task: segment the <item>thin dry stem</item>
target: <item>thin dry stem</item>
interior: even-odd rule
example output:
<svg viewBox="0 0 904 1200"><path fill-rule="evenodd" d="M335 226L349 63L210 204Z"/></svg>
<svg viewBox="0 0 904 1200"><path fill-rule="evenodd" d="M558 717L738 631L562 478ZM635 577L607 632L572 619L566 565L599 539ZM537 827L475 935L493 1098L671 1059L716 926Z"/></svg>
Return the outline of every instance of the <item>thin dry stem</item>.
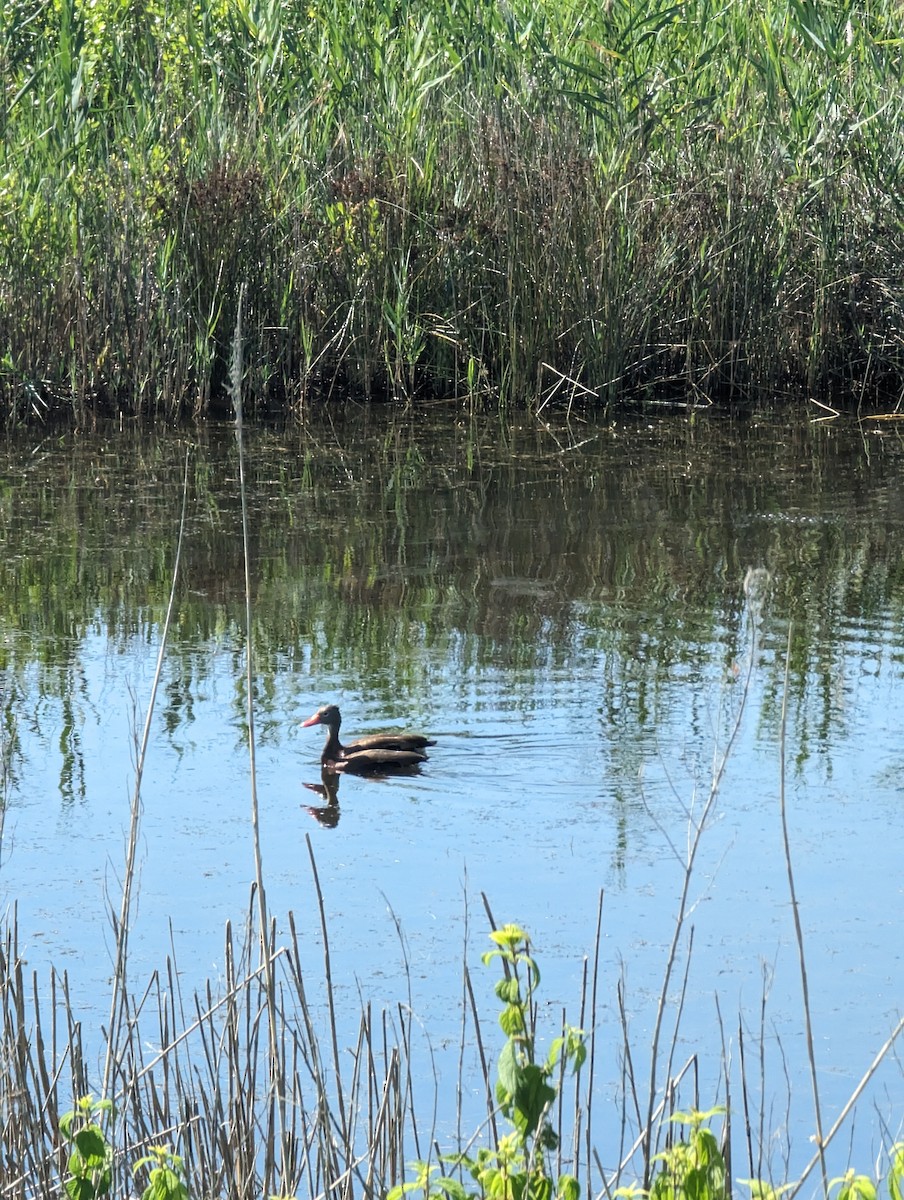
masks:
<svg viewBox="0 0 904 1200"><path fill-rule="evenodd" d="M780 777L780 809L784 852L799 961L808 1061L810 1072L816 1129L817 1158L821 1165L823 1194L827 1196L829 1191L829 1180L822 1126L821 1109L812 1025L808 978L804 948L803 934L793 872L787 817L785 782L785 760L787 708L791 651L792 626L789 622L786 654L779 745Z"/></svg>
<svg viewBox="0 0 904 1200"><path fill-rule="evenodd" d="M697 856L708 821L713 810L725 771L740 730L750 692L757 657L758 641L758 622L761 598L759 590L762 581L755 571L748 571L743 587L748 598L748 613L751 637L751 646L740 699L724 750L715 762L708 795L698 818L689 828L689 842L680 897L651 1039L650 1064L646 1118L641 1133L644 1165L643 1186L648 1190L651 1180L653 1152L653 1114L656 1101L659 1064L659 1046L668 1000L669 989L687 913L691 881Z"/></svg>
<svg viewBox="0 0 904 1200"><path fill-rule="evenodd" d="M286 1193L291 1190L286 1140L285 1086L278 1049L279 1032L275 993L275 983L270 964L270 952L274 943L270 940L262 859L256 765L256 745L254 715L254 660L251 588L250 541L244 461L242 394L242 316L245 287L243 283L239 290L237 313L231 360L231 392L235 416L242 523L245 596L246 650L246 713L248 736L251 812L260 944L260 958L266 978L266 995L270 1057L270 1094L276 1106L279 1128L279 1190Z"/></svg>
<svg viewBox="0 0 904 1200"><path fill-rule="evenodd" d="M186 449L181 515L169 598L161 634L156 665L137 759L126 860L119 917L116 923L116 945L107 1047L103 1076L102 1095L109 1095L115 1068L123 999L125 994L128 938L130 926L132 893L142 805L141 800L141 785L157 691L162 671L171 619L174 607L186 518L188 486L189 452Z"/></svg>

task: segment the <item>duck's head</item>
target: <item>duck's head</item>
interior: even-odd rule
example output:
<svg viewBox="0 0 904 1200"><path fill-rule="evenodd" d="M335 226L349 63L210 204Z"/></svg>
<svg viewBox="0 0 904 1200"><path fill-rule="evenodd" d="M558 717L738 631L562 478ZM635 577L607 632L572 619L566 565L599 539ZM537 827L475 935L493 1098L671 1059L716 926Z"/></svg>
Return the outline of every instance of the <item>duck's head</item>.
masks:
<svg viewBox="0 0 904 1200"><path fill-rule="evenodd" d="M321 707L309 718L301 723L301 727L309 727L320 724L328 727L334 734L338 734L341 723L340 709L335 705L329 704Z"/></svg>

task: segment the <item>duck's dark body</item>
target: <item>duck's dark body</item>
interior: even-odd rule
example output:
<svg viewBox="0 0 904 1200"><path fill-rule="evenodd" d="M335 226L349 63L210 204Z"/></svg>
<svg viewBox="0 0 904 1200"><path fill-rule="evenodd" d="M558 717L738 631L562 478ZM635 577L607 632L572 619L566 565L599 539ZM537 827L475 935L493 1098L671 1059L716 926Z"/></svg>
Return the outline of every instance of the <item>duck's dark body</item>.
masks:
<svg viewBox="0 0 904 1200"><path fill-rule="evenodd" d="M327 734L321 757L321 764L325 769L351 774L367 774L410 769L427 760L427 755L422 752L425 747L436 743L425 735L409 733L383 733L366 736L344 746L339 740L341 717L338 706L326 704L302 724L302 728L320 724L326 726Z"/></svg>

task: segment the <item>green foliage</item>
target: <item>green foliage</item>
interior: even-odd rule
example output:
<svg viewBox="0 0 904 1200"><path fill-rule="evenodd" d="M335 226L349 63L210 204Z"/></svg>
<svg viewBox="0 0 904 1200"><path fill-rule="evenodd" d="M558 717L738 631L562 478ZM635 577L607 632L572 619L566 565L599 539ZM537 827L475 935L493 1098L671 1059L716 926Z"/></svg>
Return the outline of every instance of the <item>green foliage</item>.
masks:
<svg viewBox="0 0 904 1200"><path fill-rule="evenodd" d="M534 1034L531 1002L541 976L532 956L527 932L511 923L489 935L497 947L483 955L484 965L499 957L505 972L494 988L504 1006L498 1020L507 1039L499 1056L496 1095L500 1111L510 1123L511 1130L500 1137L496 1147L479 1149L475 1155L466 1154L443 1157L444 1163L467 1173L479 1187L477 1192L469 1191L457 1177L440 1173L440 1165L421 1161L412 1164L416 1177L390 1190L387 1200L399 1200L407 1194L422 1194L425 1200L468 1200L472 1196L509 1200L580 1200L579 1181L567 1173L554 1178L547 1158L557 1146L557 1137L548 1116L558 1096L553 1079L561 1060L575 1072L579 1071L587 1055L581 1031L571 1027L553 1041L545 1063L537 1063L534 1054Z"/></svg>
<svg viewBox="0 0 904 1200"><path fill-rule="evenodd" d="M853 1168L849 1168L843 1176L833 1179L829 1184L831 1200L878 1200L880 1192L878 1183L868 1176L856 1173ZM904 1195L904 1142L896 1142L889 1151L889 1166L885 1181L891 1200L901 1200Z"/></svg>
<svg viewBox="0 0 904 1200"><path fill-rule="evenodd" d="M901 1200L904 1195L904 1142L897 1142L892 1148L890 1154L890 1163L887 1178L887 1184L891 1200Z"/></svg>
<svg viewBox="0 0 904 1200"><path fill-rule="evenodd" d="M96 1100L90 1094L78 1100L76 1107L60 1117L60 1131L70 1144L68 1164L69 1177L64 1184L70 1200L92 1200L110 1193L112 1182L112 1150L101 1123L106 1113L112 1113L112 1102L106 1099Z"/></svg>
<svg viewBox="0 0 904 1200"><path fill-rule="evenodd" d="M831 1181L829 1189L835 1189L835 1200L878 1200L878 1189L875 1183L870 1177L856 1173L851 1167L844 1176Z"/></svg>
<svg viewBox="0 0 904 1200"><path fill-rule="evenodd" d="M104 405L176 415L208 408L223 391L225 345L238 285L248 284L248 392L253 401L286 408L335 383L398 399L433 391L479 400L610 399L616 388L645 392L666 375L696 396L790 383L826 389L844 380L882 385L904 376L904 309L894 282L904 247L904 164L895 150L904 134L900 14L890 0L875 5L651 0L490 4L482 0L193 0L174 9L163 0L12 0L0 7L0 210L17 215L0 232L0 284L8 302L0 335L0 394L12 419Z"/></svg>
<svg viewBox="0 0 904 1200"><path fill-rule="evenodd" d="M134 1167L136 1175L143 1167L149 1167L149 1182L142 1194L142 1200L188 1200L189 1194L185 1181L185 1174L183 1160L173 1152L168 1145L151 1146L149 1155L139 1160Z"/></svg>
<svg viewBox="0 0 904 1200"><path fill-rule="evenodd" d="M60 1130L71 1146L68 1162L69 1177L64 1184L69 1200L94 1200L112 1192L112 1147L102 1126L105 1115L114 1111L110 1099L95 1100L90 1094L77 1100L76 1107L60 1117ZM189 1200L183 1160L166 1145L150 1147L150 1153L136 1162L133 1169L136 1174L145 1168L149 1168L149 1182L142 1194L142 1200Z"/></svg>
<svg viewBox="0 0 904 1200"><path fill-rule="evenodd" d="M879 1184L867 1175L857 1173L853 1168L849 1168L844 1175L830 1180L828 1200L878 1200L880 1193ZM889 1165L885 1180L890 1200L901 1200L904 1195L904 1142L896 1142L889 1152ZM753 1200L776 1200L796 1187L792 1184L776 1187L764 1180L739 1180L750 1189Z"/></svg>
<svg viewBox="0 0 904 1200"><path fill-rule="evenodd" d="M725 1109L717 1107L705 1112L692 1111L675 1113L671 1119L673 1123L688 1127L687 1136L655 1156L653 1161L662 1165L654 1174L649 1194L652 1200L728 1200L731 1190L724 1159L715 1136L708 1125L714 1116L724 1113Z"/></svg>
<svg viewBox="0 0 904 1200"><path fill-rule="evenodd" d="M777 1187L765 1180L753 1179L742 1179L737 1181L750 1188L752 1200L778 1200L787 1192L793 1190L794 1184L788 1184Z"/></svg>

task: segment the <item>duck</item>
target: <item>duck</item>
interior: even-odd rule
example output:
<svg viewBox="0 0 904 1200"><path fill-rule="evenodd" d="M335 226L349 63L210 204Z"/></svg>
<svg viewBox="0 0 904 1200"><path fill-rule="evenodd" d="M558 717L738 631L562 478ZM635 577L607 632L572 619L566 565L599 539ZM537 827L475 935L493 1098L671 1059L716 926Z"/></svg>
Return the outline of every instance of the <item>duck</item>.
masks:
<svg viewBox="0 0 904 1200"><path fill-rule="evenodd" d="M361 775L410 770L428 759L424 748L437 744L434 739L415 733L379 733L363 737L343 746L339 739L341 716L338 706L330 704L321 707L309 718L301 723L301 727L326 726L327 734L321 757L321 766L330 771Z"/></svg>

